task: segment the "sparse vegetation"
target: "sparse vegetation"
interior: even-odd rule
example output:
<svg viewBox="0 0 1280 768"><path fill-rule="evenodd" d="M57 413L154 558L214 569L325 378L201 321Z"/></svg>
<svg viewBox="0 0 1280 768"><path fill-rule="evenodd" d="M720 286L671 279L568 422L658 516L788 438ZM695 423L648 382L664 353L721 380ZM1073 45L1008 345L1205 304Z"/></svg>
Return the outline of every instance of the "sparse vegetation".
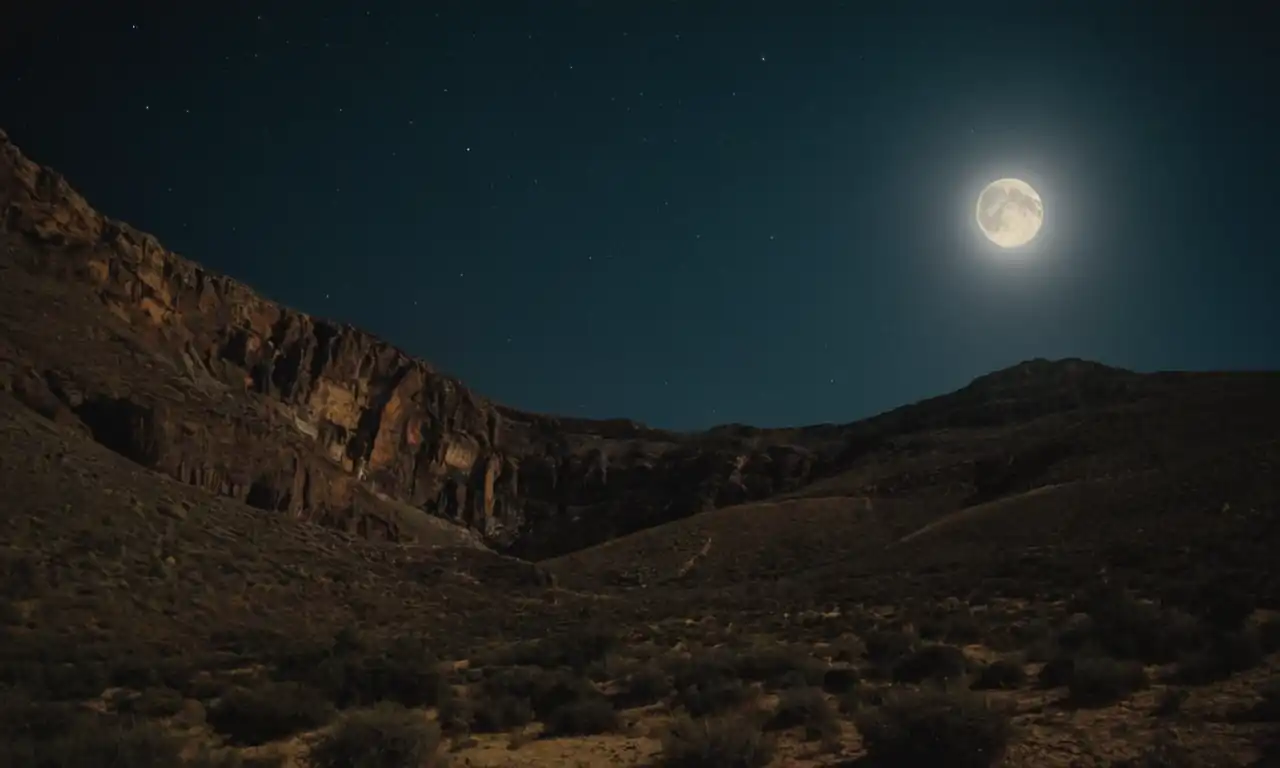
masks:
<svg viewBox="0 0 1280 768"><path fill-rule="evenodd" d="M930 689L976 674L972 687L1033 708L1059 696L1025 690L1024 658L1041 686L1066 687L1035 728L1055 729L1057 704L1106 708L1145 686L1144 666L1161 666L1179 688L1117 707L1137 743L1152 730L1175 725L1191 739L1215 738L1230 730L1235 744L1278 718L1275 694L1247 695L1280 645L1280 582L1270 567L1273 496L1251 473L1278 460L1272 447L1178 440L1175 474L1114 462L1142 453L1108 448L1115 432L1086 407L1071 412L1072 439L1090 447L1087 484L1067 466L1035 504L971 519L960 513L930 535L899 541L944 514L912 496L937 480L964 485L976 451L1024 439L994 425L972 444L964 426L910 437L922 466L866 447L854 478L820 446L800 445L829 475L821 488L791 487L787 501L716 509L537 566L558 578L528 581L531 565L478 549L368 540L355 527L337 531L163 480L107 453L78 446L74 420L56 423L13 404L7 370L0 370L0 437L20 449L0 456L7 505L0 515L0 745L0 765L94 764L107 754L122 768L174 764L170 731L185 739L187 765L228 767L269 760L284 740L306 733L328 764L387 766L416 761L441 739L423 711L438 706L438 723L460 753L504 740L481 734L511 731L512 761L639 737L658 719L676 716L659 762L668 766L758 766L816 752L798 738L833 740L841 728L832 708L859 722L872 754L950 766L981 765L1008 740L1008 718L979 699ZM193 408L212 408L213 420L270 431L279 413L259 414L255 402L213 399L170 377L168 362L125 387L179 387ZM1106 416L1141 421L1134 433L1153 434L1177 413L1136 410ZM240 483L196 462L190 468L206 488ZM674 582L668 575L712 539L695 571ZM1077 716L1076 725L1120 722L1105 711ZM1207 732L1195 719L1208 711L1231 713ZM1066 426L1053 418L1017 428L1058 433ZM790 482L785 451L774 457L778 482ZM993 555L985 526L999 526L1000 552ZM638 575L621 586L603 577L623 570ZM185 451L181 424L165 437ZM1008 657L971 671L971 658ZM264 420L240 425L237 408ZM538 732L561 743L527 745ZM607 739L573 739L607 731L623 732ZM220 752L200 752L202 739L212 739ZM1173 490L1173 474L1192 491Z"/></svg>
<svg viewBox="0 0 1280 768"><path fill-rule="evenodd" d="M1127 697L1134 692L1145 688L1150 683L1147 674L1141 663L1134 661L1125 661L1102 657L1090 657L1076 660L1068 684L1068 701L1075 707L1098 707L1108 705Z"/></svg>
<svg viewBox="0 0 1280 768"><path fill-rule="evenodd" d="M704 719L680 718L674 722L664 737L661 756L658 762L660 768L765 768L772 760L775 750L775 741L763 732L759 723L754 718L744 717Z"/></svg>
<svg viewBox="0 0 1280 768"><path fill-rule="evenodd" d="M658 702L667 696L672 690L672 683L670 678L657 664L649 663L635 670L625 679L622 691L615 696L615 704L624 708L644 706Z"/></svg>
<svg viewBox="0 0 1280 768"><path fill-rule="evenodd" d="M810 740L822 739L830 741L838 738L841 730L840 723L834 710L819 688L795 688L783 692L771 715L764 725L767 730L780 730L801 727L805 728L805 737Z"/></svg>
<svg viewBox="0 0 1280 768"><path fill-rule="evenodd" d="M66 766L111 766L115 768L170 768L180 764L181 742L155 724L103 717L77 716L68 722L66 730L55 733L32 734L0 740L0 764L13 768L48 768Z"/></svg>
<svg viewBox="0 0 1280 768"><path fill-rule="evenodd" d="M861 682L861 675L856 668L836 668L828 669L824 674L822 681L822 687L826 692L834 694L842 694L858 687Z"/></svg>
<svg viewBox="0 0 1280 768"><path fill-rule="evenodd" d="M441 732L438 725L428 722L421 713L408 710L396 703L385 703L371 709L357 710L344 713L327 733L322 736L311 750L310 759L314 768L437 768L446 764L441 751Z"/></svg>
<svg viewBox="0 0 1280 768"><path fill-rule="evenodd" d="M1027 677L1023 664L1011 660L999 659L983 667L971 687L975 690L1013 690L1021 687L1025 684Z"/></svg>
<svg viewBox="0 0 1280 768"><path fill-rule="evenodd" d="M552 710L546 717L544 723L544 735L550 737L599 734L617 730L620 724L618 714L608 700L600 696L590 696L566 703Z"/></svg>
<svg viewBox="0 0 1280 768"><path fill-rule="evenodd" d="M262 744L327 724L336 712L329 702L316 691L296 683L275 683L253 688L233 688L208 711L208 721L213 728L234 743L252 746Z"/></svg>
<svg viewBox="0 0 1280 768"><path fill-rule="evenodd" d="M944 765L959 768L987 768L996 764L1002 757L1012 734L1009 715L993 707L984 699L975 695L925 689L918 692L905 692L890 697L880 708L862 713L856 721L869 757L887 766L925 766Z"/></svg>
<svg viewBox="0 0 1280 768"><path fill-rule="evenodd" d="M943 644L928 644L910 653L898 661L893 667L892 676L894 682L916 684L929 680L943 681L957 679L963 676L967 670L967 659L959 648Z"/></svg>

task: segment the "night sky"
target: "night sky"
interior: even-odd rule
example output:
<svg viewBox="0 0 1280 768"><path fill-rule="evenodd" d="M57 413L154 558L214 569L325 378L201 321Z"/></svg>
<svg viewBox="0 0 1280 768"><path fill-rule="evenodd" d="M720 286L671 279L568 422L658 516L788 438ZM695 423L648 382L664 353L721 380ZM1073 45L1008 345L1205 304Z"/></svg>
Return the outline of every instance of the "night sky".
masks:
<svg viewBox="0 0 1280 768"><path fill-rule="evenodd" d="M0 27L0 125L30 158L59 170L102 212L154 233L169 247L295 308L370 330L498 401L526 409L594 417L624 416L675 429L738 421L765 426L848 421L962 386L975 376L1034 357L1082 357L1133 369L1280 368L1280 250L1276 243L1280 157L1275 13L1264 3L995 3L938 3L637 1L197 3L62 2L30 3ZM1036 242L1018 252L1001 251L980 236L973 213L984 183L1008 175L1029 181L1043 197L1047 220Z"/></svg>

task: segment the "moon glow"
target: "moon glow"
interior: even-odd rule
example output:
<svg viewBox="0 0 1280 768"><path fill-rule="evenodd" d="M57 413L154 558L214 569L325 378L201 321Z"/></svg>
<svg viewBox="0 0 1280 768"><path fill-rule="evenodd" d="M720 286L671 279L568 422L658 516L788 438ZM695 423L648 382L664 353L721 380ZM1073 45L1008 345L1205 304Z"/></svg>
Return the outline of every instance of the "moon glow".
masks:
<svg viewBox="0 0 1280 768"><path fill-rule="evenodd" d="M1030 184L1018 179L1004 178L990 182L979 196L976 207L976 220L983 233L989 240L1002 248L1015 248L1026 244L1035 238L1041 228L1044 218L1044 208L1040 196Z"/></svg>

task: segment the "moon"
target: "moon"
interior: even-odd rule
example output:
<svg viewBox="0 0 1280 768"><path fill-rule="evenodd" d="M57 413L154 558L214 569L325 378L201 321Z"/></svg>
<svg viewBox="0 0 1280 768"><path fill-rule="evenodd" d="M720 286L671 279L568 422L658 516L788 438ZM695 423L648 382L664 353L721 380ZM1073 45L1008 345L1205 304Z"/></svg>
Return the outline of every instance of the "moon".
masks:
<svg viewBox="0 0 1280 768"><path fill-rule="evenodd" d="M1044 218L1044 208L1041 198L1034 188L1026 182L1016 178L1001 178L989 183L979 195L976 206L976 220L984 235L992 242L1004 249L1020 247L1032 241L1040 231Z"/></svg>

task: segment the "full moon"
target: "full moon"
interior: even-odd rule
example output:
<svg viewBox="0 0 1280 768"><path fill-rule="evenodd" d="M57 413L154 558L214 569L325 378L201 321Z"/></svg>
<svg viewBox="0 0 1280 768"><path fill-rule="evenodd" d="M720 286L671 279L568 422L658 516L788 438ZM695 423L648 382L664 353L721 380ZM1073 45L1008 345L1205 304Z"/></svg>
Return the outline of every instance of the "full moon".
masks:
<svg viewBox="0 0 1280 768"><path fill-rule="evenodd" d="M976 220L983 233L990 241L1003 248L1014 248L1027 244L1036 237L1043 223L1044 211L1042 200L1034 188L1025 181L1012 178L1003 178L990 182L979 196L976 207Z"/></svg>

